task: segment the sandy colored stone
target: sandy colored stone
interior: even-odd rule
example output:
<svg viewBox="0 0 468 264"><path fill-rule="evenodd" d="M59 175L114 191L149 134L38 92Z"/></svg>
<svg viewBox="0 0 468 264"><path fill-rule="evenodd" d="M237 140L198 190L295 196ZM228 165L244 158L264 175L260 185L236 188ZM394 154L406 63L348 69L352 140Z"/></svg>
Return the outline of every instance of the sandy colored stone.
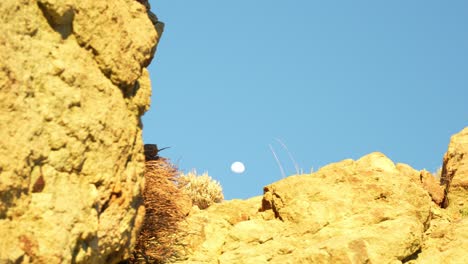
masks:
<svg viewBox="0 0 468 264"><path fill-rule="evenodd" d="M468 185L465 183L468 178L468 128L465 129L451 137L447 152L444 155L441 179L441 183L445 185L444 192L444 198L441 204L445 209L434 207L431 210L431 220L429 226L424 235L423 240L423 245L417 258L409 262L410 264L421 263L440 263L459 264L466 263L468 248Z"/></svg>
<svg viewBox="0 0 468 264"><path fill-rule="evenodd" d="M444 199L445 193L445 187L441 185L439 181L434 177L434 175L429 172L425 170L424 170L420 172L420 180L423 187L429 194L434 203L435 203L439 206L441 206Z"/></svg>
<svg viewBox="0 0 468 264"><path fill-rule="evenodd" d="M432 208L432 219L429 226L424 235L422 248L418 258L409 263L438 263L461 264L466 263L468 248L468 186L467 182L468 176L468 128L465 129L451 137L448 149L444 157L444 161L441 178L441 183L445 184L445 197L441 205L447 209L436 208Z"/></svg>
<svg viewBox="0 0 468 264"><path fill-rule="evenodd" d="M440 180L442 185L445 185L445 195L443 203L443 207L447 207L451 204L456 204L451 202L450 193L454 193L452 189L468 189L468 126L461 131L450 138L450 142L447 151L444 156L444 162L442 168L442 174Z"/></svg>
<svg viewBox="0 0 468 264"><path fill-rule="evenodd" d="M329 165L310 175L291 176L265 187L263 197L257 197L244 201L237 200L215 205L204 211L193 211L187 219L183 229L188 235L182 238L180 244L184 250L180 252L178 261L173 259L173 263L400 263L416 255L422 246L423 236L429 225L433 203L427 192L418 181L414 181L411 175L419 179L419 173L405 164L397 166L381 153L372 153L356 161L346 160Z"/></svg>
<svg viewBox="0 0 468 264"><path fill-rule="evenodd" d="M468 126L460 132L452 136L447 151L444 156L441 179L441 184L445 184L446 188L445 197L443 203L443 207L445 207L453 213L468 216Z"/></svg>
<svg viewBox="0 0 468 264"><path fill-rule="evenodd" d="M292 176L266 186L262 197L255 197L244 201L236 200L214 205L206 210L193 210L181 227L181 232L177 247L179 255L169 263L363 263L439 263L458 264L465 263L468 250L467 223L468 210L465 210L468 196L464 181L468 175L465 169L465 137L462 132L452 138L444 163L452 178L449 190L450 205L445 209L440 207L445 195L445 186L440 185L432 174L424 170L418 171L405 164L395 164L381 153L372 153L356 161L350 159L328 165L313 174Z"/></svg>
<svg viewBox="0 0 468 264"><path fill-rule="evenodd" d="M433 208L433 219L431 220L430 227L425 233L424 240L421 252L418 256L418 258L410 262L412 264L436 263L459 264L466 263L466 258L468 250L468 216L460 219L455 219L450 216L450 213L443 209Z"/></svg>
<svg viewBox="0 0 468 264"><path fill-rule="evenodd" d="M100 1L90 0L2 0L0 4L0 117L0 242L0 263L115 263L129 255L144 215L141 199L144 164L140 117L149 107L151 88L146 67L150 61L159 37L143 5L133 0Z"/></svg>
<svg viewBox="0 0 468 264"><path fill-rule="evenodd" d="M398 163L396 166L402 176L410 178L413 182L419 182L423 188L427 191L434 203L439 206L441 205L444 198L444 194L445 186L441 185L434 175L429 172L425 170L418 171L406 164Z"/></svg>

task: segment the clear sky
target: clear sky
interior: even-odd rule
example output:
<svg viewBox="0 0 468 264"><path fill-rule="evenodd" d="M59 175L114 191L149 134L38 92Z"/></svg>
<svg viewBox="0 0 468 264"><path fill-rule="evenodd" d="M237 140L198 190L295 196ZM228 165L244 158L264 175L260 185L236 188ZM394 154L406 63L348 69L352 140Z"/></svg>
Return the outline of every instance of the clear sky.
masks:
<svg viewBox="0 0 468 264"><path fill-rule="evenodd" d="M152 9L166 25L156 56L149 68L153 87L152 106L143 118L145 143L156 143L160 147L172 147L159 153L171 159L182 170L206 171L222 185L226 199L251 197L263 194L263 186L281 179L282 175L269 146L274 147L287 175L295 174L294 165L276 138L285 143L298 164L305 172L348 158L356 159L371 152L381 151L395 162L407 163L417 169L435 170L440 166L451 135L468 125L468 1L413 0L323 1L304 0L290 1L243 0L231 1L208 0L194 1L162 0L151 1ZM245 162L246 173L235 174L229 170L233 161Z"/></svg>

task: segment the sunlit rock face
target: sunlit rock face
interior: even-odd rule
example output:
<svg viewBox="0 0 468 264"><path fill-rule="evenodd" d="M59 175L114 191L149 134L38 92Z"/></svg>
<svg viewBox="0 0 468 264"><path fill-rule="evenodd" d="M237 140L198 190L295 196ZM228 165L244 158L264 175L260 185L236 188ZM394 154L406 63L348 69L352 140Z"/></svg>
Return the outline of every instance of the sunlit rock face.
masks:
<svg viewBox="0 0 468 264"><path fill-rule="evenodd" d="M148 109L151 91L149 76L145 67L150 63L160 36L144 5L134 0L99 1L93 0L1 0L0 5L0 145L0 263L115 263L129 255L144 215L141 197L143 182L144 160L140 117Z"/></svg>
<svg viewBox="0 0 468 264"><path fill-rule="evenodd" d="M443 207L456 207L462 211L465 207L468 215L468 205L463 202L467 201L468 193L468 127L460 132L452 136L446 153L444 156L441 179L441 183L445 185L446 189L446 195L443 203Z"/></svg>
<svg viewBox="0 0 468 264"><path fill-rule="evenodd" d="M447 152L444 154L441 182L445 187L445 197L442 205L445 209L434 208L430 228L425 232L424 243L420 253L414 263L462 263L466 262L466 254L468 251L468 126L461 131L451 137Z"/></svg>
<svg viewBox="0 0 468 264"><path fill-rule="evenodd" d="M189 216L181 233L189 234L181 237L181 245L188 245L180 248L180 257L174 263L391 263L405 260L417 254L423 243L423 234L428 228L431 217L431 207L436 205L421 184L419 172L404 164L395 164L381 153L373 153L356 160L346 160L328 165L313 174L291 176L265 187L263 197L256 197L245 201L235 200L213 206L204 211L194 210Z"/></svg>
<svg viewBox="0 0 468 264"><path fill-rule="evenodd" d="M460 207L468 204L468 195L457 195L461 189L466 190L463 183L468 175L464 169L468 155L460 154L466 146L465 130L452 138L449 149L445 156L444 171L455 171L449 195L455 202L446 209L441 208L444 195L444 186L439 184L434 176L426 171L418 171L405 164L395 164L381 153L372 153L357 160L348 159L328 165L311 174L291 176L264 187L264 195L246 200L234 200L214 205L206 210L193 210L181 225L179 243L175 247L178 253L169 263L414 263L463 263L468 249L468 212ZM458 157L456 165L448 161L446 157Z"/></svg>

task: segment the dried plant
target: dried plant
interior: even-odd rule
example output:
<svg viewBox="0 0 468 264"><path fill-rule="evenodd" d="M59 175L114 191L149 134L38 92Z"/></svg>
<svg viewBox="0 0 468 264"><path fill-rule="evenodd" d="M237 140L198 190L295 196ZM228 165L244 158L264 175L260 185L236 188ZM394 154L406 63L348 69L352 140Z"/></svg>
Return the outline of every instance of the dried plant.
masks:
<svg viewBox="0 0 468 264"><path fill-rule="evenodd" d="M304 173L303 169L299 167L299 165L294 158L292 154L289 150L287 146L281 139L277 138L274 139L282 146L282 148L285 150L294 166L295 171L296 175L300 175ZM286 174L282 164L280 161L279 157L271 144L269 144L270 151L271 151L279 167L282 177L283 178L287 177L286 176Z"/></svg>
<svg viewBox="0 0 468 264"><path fill-rule="evenodd" d="M431 174L439 181L440 181L442 172L442 166L440 167L434 172Z"/></svg>
<svg viewBox="0 0 468 264"><path fill-rule="evenodd" d="M218 181L211 178L206 172L201 175L197 175L196 171L194 170L186 174L181 173L177 179L178 185L192 200L193 205L197 205L201 209L205 209L214 203L218 203L223 201L224 199L222 188Z"/></svg>
<svg viewBox="0 0 468 264"><path fill-rule="evenodd" d="M162 158L157 158L159 159L146 161L145 179L146 181L143 197L146 210L145 219L140 235L138 239L133 258L128 261L131 263L163 263L175 255L176 253L173 246L177 238L178 231L178 223L183 220L186 214L191 209L183 207L191 206L186 203L180 202L188 199L184 193L178 188L175 179L178 174L178 169L166 159Z"/></svg>

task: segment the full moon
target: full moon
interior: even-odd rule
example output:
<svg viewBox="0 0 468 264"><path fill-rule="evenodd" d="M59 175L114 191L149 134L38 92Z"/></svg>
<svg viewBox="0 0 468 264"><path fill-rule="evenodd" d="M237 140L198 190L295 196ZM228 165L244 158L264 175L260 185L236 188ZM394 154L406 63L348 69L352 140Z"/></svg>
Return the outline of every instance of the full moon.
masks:
<svg viewBox="0 0 468 264"><path fill-rule="evenodd" d="M232 172L239 174L244 172L245 171L245 167L243 163L238 161L237 161L233 163L232 162L231 168Z"/></svg>

